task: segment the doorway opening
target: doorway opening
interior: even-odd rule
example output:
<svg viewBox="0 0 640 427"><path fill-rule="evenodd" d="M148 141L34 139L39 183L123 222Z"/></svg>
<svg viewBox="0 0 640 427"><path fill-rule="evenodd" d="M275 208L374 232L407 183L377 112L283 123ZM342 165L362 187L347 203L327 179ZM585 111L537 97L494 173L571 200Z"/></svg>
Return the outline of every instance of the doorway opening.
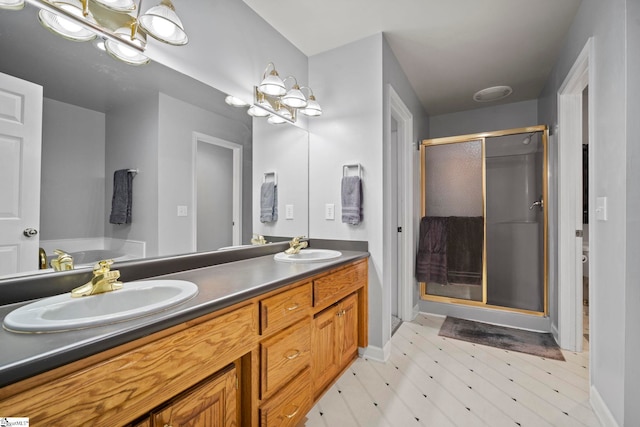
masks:
<svg viewBox="0 0 640 427"><path fill-rule="evenodd" d="M242 179L242 146L222 139L194 132L193 137L193 166L194 170L193 197L194 216L193 221L193 250L198 252L216 250L222 247L241 245L242 227L241 219L242 215L241 197Z"/></svg>

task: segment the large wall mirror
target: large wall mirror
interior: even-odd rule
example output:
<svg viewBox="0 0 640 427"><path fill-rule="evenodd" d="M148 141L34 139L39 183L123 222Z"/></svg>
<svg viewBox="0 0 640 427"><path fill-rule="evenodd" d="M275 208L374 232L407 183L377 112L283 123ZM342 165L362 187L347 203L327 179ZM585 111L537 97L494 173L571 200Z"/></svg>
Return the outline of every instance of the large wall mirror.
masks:
<svg viewBox="0 0 640 427"><path fill-rule="evenodd" d="M24 225L0 228L0 267L0 280L12 275L36 273L39 267L38 248L42 247L49 256L57 248L76 254L76 265L91 265L95 257L123 259L164 256L249 244L254 232L283 237L308 234L308 136L306 130L291 125L265 126L246 114L246 109L228 106L224 101L226 94L153 61L149 65L134 67L116 61L90 43L70 42L50 33L39 24L36 9L28 3L22 11L0 11L0 73L43 86L42 115L42 144L39 158L30 162L39 166L37 221L26 226L39 232L33 237L23 236ZM295 205L295 218L264 226L259 222L259 200L256 196L266 170L277 170L282 195L281 210L287 205ZM136 170L133 180L132 223L123 225L109 223L113 190L113 173L121 169ZM14 170L14 179L0 182L2 197L12 193L18 199L25 196L24 177ZM287 150L283 161L263 165L255 149L256 140L276 158L283 140L296 149ZM10 238L15 234L18 240L36 242L25 257L11 252ZM2 202L0 208L0 222L11 223L11 202Z"/></svg>

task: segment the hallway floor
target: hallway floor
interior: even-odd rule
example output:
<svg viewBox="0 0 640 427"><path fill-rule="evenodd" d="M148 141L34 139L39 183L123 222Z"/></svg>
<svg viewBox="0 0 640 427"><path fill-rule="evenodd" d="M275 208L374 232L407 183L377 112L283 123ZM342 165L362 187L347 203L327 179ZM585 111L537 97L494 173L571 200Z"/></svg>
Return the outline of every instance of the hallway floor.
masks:
<svg viewBox="0 0 640 427"><path fill-rule="evenodd" d="M309 427L386 426L466 426L529 426L533 427L554 426L600 426L599 422L589 405L588 366L588 352L576 353L563 351L566 363L441 337L437 335L444 318L420 314L413 322L404 322L393 336L391 356L387 364L359 358L311 410L302 425Z"/></svg>

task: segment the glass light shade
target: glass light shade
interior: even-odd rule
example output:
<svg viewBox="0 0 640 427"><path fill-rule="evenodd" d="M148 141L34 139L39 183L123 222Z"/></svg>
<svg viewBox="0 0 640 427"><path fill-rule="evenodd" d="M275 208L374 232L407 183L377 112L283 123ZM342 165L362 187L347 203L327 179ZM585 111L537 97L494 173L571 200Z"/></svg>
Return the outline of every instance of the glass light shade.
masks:
<svg viewBox="0 0 640 427"><path fill-rule="evenodd" d="M320 116L322 113L322 109L318 103L313 95L309 96L308 102L306 107L299 110L299 112L308 116Z"/></svg>
<svg viewBox="0 0 640 427"><path fill-rule="evenodd" d="M110 10L117 12L122 12L126 13L130 12L135 11L137 7L135 2L132 0L93 0L98 4Z"/></svg>
<svg viewBox="0 0 640 427"><path fill-rule="evenodd" d="M295 108L304 108L307 104L307 100L306 98L300 89L298 85L294 85L282 98L282 103L290 107Z"/></svg>
<svg viewBox="0 0 640 427"><path fill-rule="evenodd" d="M105 39L101 37L97 37L93 42L93 46L98 49L102 51L106 51Z"/></svg>
<svg viewBox="0 0 640 427"><path fill-rule="evenodd" d="M24 0L0 0L0 9L13 10L19 10L23 8L25 4Z"/></svg>
<svg viewBox="0 0 640 427"><path fill-rule="evenodd" d="M114 58L129 64L132 65L142 65L147 64L150 60L148 57L136 50L124 44L108 39L105 43L106 51ZM146 45L146 41L141 33L136 32L134 39L131 40L131 28L129 27L120 27L113 33L117 36L124 39L130 40L138 46L143 47Z"/></svg>
<svg viewBox="0 0 640 427"><path fill-rule="evenodd" d="M225 101L228 105L236 107L245 107L249 104L240 99L231 95L228 95L225 99Z"/></svg>
<svg viewBox="0 0 640 427"><path fill-rule="evenodd" d="M267 111L259 107L254 105L249 108L247 112L250 116L257 117L265 117L270 115L271 114Z"/></svg>
<svg viewBox="0 0 640 427"><path fill-rule="evenodd" d="M76 22L63 16L44 10L40 10L38 14L39 21L44 27L56 34L66 39L79 42L90 41L96 37L96 33L88 29ZM78 0L64 0L53 2L51 4L72 14L82 19L97 25L97 24L91 13L83 17L83 8L82 3Z"/></svg>
<svg viewBox="0 0 640 427"><path fill-rule="evenodd" d="M174 8L169 0L163 0L160 5L152 7L138 18L141 28L148 34L162 42L174 45L183 45L187 44L188 40L187 34L185 33L183 24L175 12Z"/></svg>
<svg viewBox="0 0 640 427"><path fill-rule="evenodd" d="M272 96L282 96L287 92L284 83L275 70L265 77L258 87L258 89L261 93Z"/></svg>
<svg viewBox="0 0 640 427"><path fill-rule="evenodd" d="M286 120L280 117L275 115L271 115L267 120L268 123L271 124L282 124L286 122Z"/></svg>

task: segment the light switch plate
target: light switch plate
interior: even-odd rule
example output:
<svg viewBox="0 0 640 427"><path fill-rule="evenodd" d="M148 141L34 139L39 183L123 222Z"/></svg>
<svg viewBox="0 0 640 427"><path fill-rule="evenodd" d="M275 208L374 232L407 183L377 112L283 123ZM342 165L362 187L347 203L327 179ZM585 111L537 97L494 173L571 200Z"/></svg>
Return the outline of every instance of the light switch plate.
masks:
<svg viewBox="0 0 640 427"><path fill-rule="evenodd" d="M325 219L328 220L334 220L335 218L335 205L333 204L325 204Z"/></svg>
<svg viewBox="0 0 640 427"><path fill-rule="evenodd" d="M596 206L595 211L596 215L596 219L600 221L606 221L607 219L607 197L597 197L596 200Z"/></svg>
<svg viewBox="0 0 640 427"><path fill-rule="evenodd" d="M180 217L184 217L188 216L188 207L184 205L178 205L177 208L177 216Z"/></svg>
<svg viewBox="0 0 640 427"><path fill-rule="evenodd" d="M285 217L287 220L294 219L294 209L293 205L289 204L285 205Z"/></svg>

